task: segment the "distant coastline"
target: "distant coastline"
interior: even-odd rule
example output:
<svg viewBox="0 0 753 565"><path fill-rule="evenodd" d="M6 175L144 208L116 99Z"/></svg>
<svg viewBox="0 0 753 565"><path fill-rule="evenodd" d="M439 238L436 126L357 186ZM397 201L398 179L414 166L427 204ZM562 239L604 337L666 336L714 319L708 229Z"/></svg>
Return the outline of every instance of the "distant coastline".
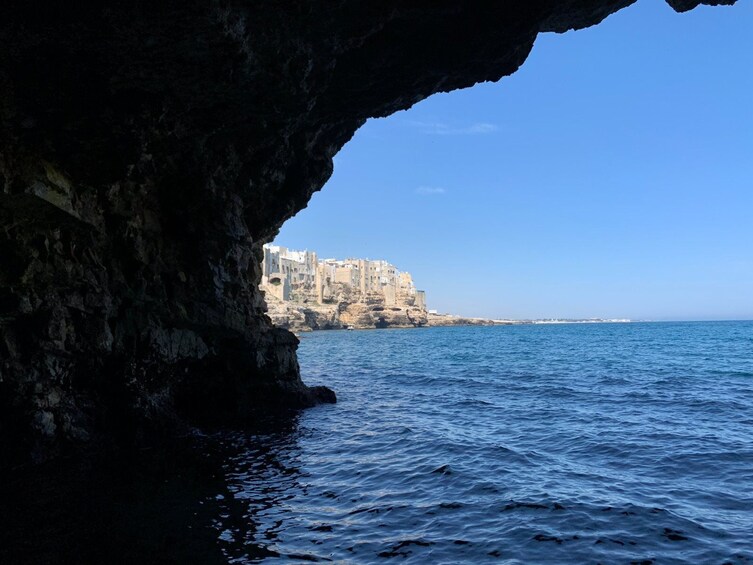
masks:
<svg viewBox="0 0 753 565"><path fill-rule="evenodd" d="M315 251L290 249L266 243L263 248L264 254L260 287L265 296L268 309L267 314L275 325L296 332L303 332L319 330L406 328L449 326L479 326L533 324L558 324L631 322L627 319L561 319L555 318L522 320L470 317L441 313L427 307L426 292L417 288L411 274L384 260L373 260L361 258L337 259L320 259Z"/></svg>
<svg viewBox="0 0 753 565"><path fill-rule="evenodd" d="M627 318L589 318L585 319L545 319L523 320L518 323L541 324L578 324L601 323L630 323L635 321Z"/></svg>
<svg viewBox="0 0 753 565"><path fill-rule="evenodd" d="M417 312L409 307L395 307L385 308L381 303L373 304L334 302L330 304L301 303L289 301L281 301L273 297L268 297L268 314L275 325L297 333L330 330L367 330L372 329L471 326L587 324L629 323L633 321L625 318L615 319L589 318L585 319L500 319L463 316L433 312Z"/></svg>

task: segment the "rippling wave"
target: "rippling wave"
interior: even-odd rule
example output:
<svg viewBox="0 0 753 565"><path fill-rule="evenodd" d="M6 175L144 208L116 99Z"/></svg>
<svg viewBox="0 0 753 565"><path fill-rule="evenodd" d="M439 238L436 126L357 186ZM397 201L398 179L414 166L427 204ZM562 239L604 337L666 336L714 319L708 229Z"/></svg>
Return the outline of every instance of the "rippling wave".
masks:
<svg viewBox="0 0 753 565"><path fill-rule="evenodd" d="M282 428L259 434L221 434L218 439L234 448L223 467L227 486L215 524L227 559L240 563L282 558L291 561L373 562L393 559L407 563L752 563L753 556L753 322L714 323L529 326L312 333L301 338L300 360L306 381L335 388L340 403L308 410Z"/></svg>

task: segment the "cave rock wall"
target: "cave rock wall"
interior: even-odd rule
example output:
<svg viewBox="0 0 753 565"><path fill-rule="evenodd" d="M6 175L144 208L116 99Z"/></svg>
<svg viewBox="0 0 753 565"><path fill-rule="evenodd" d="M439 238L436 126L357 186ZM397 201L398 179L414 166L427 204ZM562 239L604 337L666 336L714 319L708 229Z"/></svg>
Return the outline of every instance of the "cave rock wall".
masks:
<svg viewBox="0 0 753 565"><path fill-rule="evenodd" d="M133 439L177 423L253 418L255 406L306 406L335 399L331 390L306 387L299 376L294 335L271 326L259 289L261 245L273 237L283 222L301 209L332 173L332 157L366 119L405 109L433 93L499 80L522 65L540 31L562 32L595 24L632 0L532 0L525 2L396 1L276 2L217 1L117 2L94 8L55 2L11 2L0 6L0 443L0 448L45 454L114 433ZM667 0L678 12L696 7L697 0Z"/></svg>

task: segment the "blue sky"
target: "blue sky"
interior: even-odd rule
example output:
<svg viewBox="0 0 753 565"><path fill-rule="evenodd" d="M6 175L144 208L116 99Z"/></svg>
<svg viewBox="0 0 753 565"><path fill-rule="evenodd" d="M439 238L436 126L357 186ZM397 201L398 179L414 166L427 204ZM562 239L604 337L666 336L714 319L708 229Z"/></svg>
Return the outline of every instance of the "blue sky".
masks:
<svg viewBox="0 0 753 565"><path fill-rule="evenodd" d="M742 0L735 7L703 7L678 15L661 0L642 0L595 27L576 32L540 35L529 59L517 73L500 81L433 97L387 118L369 121L337 155L333 177L304 210L285 224L275 242L289 247L314 249L323 257L385 259L412 273L419 288L427 290L428 307L464 315L517 318L562 317L627 317L635 319L753 319L753 2Z"/></svg>

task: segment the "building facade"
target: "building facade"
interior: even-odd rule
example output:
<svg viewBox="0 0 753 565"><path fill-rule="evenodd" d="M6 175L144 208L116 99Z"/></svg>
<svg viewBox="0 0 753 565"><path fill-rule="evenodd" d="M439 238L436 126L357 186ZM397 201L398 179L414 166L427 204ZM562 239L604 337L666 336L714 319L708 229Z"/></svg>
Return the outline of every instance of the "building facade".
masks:
<svg viewBox="0 0 753 565"><path fill-rule="evenodd" d="M345 294L352 300L383 300L386 306L412 306L426 310L426 292L416 289L411 273L400 271L388 261L363 259L330 259L318 260L316 252L290 250L284 247L267 244L264 248L261 289L282 301L295 300L305 301L312 300L320 304L334 300L336 296Z"/></svg>

